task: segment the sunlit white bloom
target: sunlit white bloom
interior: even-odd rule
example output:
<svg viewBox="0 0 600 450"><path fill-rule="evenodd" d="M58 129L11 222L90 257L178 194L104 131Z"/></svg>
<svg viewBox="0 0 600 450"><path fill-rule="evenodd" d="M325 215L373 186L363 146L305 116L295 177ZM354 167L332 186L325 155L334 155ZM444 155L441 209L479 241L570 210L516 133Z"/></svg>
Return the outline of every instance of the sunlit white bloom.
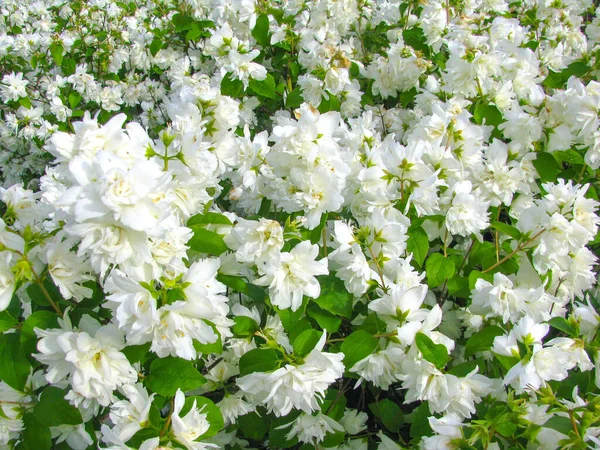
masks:
<svg viewBox="0 0 600 450"><path fill-rule="evenodd" d="M303 295L316 299L320 293L320 285L315 276L328 274L327 259L315 260L318 254L318 245L312 245L309 241L302 241L289 252L280 253L279 258L275 261L260 261L259 270L263 276L255 281L256 284L269 287L270 301L276 306L282 309L291 308L294 312L301 306Z"/></svg>

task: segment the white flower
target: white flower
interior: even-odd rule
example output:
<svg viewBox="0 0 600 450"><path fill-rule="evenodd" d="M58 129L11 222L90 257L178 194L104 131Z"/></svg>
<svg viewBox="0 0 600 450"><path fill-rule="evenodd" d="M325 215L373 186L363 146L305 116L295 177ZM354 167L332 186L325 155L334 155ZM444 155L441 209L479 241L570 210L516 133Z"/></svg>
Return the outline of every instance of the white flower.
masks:
<svg viewBox="0 0 600 450"><path fill-rule="evenodd" d="M138 431L143 428L148 420L150 408L155 394L149 396L145 388L140 384L133 385L124 385L119 389L127 396L128 400L121 400L112 404L109 417L114 426L113 431L118 435L120 439L126 442Z"/></svg>
<svg viewBox="0 0 600 450"><path fill-rule="evenodd" d="M0 311L4 311L10 304L16 285L13 272L12 272L10 264L12 259L12 252L2 252L0 255Z"/></svg>
<svg viewBox="0 0 600 450"><path fill-rule="evenodd" d="M196 400L194 400L191 408L185 416L181 417L180 415L185 403L185 396L182 391L178 389L175 396L173 410L171 414L171 424L173 432L175 438L189 450L202 450L208 448L215 448L219 446L204 442L195 441L210 429L210 424L207 419L207 414L202 412L203 408L198 410L196 406Z"/></svg>
<svg viewBox="0 0 600 450"><path fill-rule="evenodd" d="M327 275L327 259L315 260L319 251L319 247L307 241L302 241L289 252L281 253L278 261L274 263L262 261L258 269L264 275L254 282L258 285L269 286L269 293L272 304L282 309L291 308L294 312L301 306L303 295L316 299L320 294L320 285L315 275Z"/></svg>
<svg viewBox="0 0 600 450"><path fill-rule="evenodd" d="M283 230L280 224L276 221L261 218L259 221L251 221L240 218L229 234L225 237L225 241L228 246L236 251L236 259L241 262L248 263L254 263L261 260L267 260L276 258L284 245Z"/></svg>
<svg viewBox="0 0 600 450"><path fill-rule="evenodd" d="M237 379L236 383L245 395L255 398L257 402L263 404L278 417L287 415L293 408L301 410L308 414L319 409L317 399L323 399L326 390L330 384L343 375L344 366L341 362L344 356L341 352L337 354L322 352L326 338L325 331L315 347L304 359L304 363L298 366L288 364L270 373L255 372Z"/></svg>
<svg viewBox="0 0 600 450"><path fill-rule="evenodd" d="M344 432L344 427L330 417L319 412L314 415L302 413L292 422L281 427L282 428L292 427L286 437L290 441L296 436L300 442L311 444L316 444L323 441L327 433Z"/></svg>
<svg viewBox="0 0 600 450"><path fill-rule="evenodd" d="M94 400L103 406L108 406L113 399L113 391L124 384L134 383L137 379L137 372L131 365L123 353L119 351L124 345L122 334L117 330L115 326L109 325L101 327L93 321L89 319L90 331L94 333L94 337L83 331L79 332L69 331L70 323L65 323L67 329L53 329L43 330L36 328L35 333L41 337L37 347L40 353L34 355L39 361L49 366L46 376L47 381L51 384L58 384L67 378L75 395L74 400L77 404L85 400Z"/></svg>

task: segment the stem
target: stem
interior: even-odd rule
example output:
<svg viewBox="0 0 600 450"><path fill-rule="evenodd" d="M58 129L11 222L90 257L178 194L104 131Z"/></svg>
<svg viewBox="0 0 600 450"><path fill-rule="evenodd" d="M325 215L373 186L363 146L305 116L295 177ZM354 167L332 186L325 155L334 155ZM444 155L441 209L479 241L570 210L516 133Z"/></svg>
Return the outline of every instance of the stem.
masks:
<svg viewBox="0 0 600 450"><path fill-rule="evenodd" d="M514 250L509 254L493 265L482 271L482 273L485 273L497 267L502 264L513 256L517 253L522 250L528 245L532 242L543 233L547 230L543 229L526 242L522 244L521 244Z"/></svg>
<svg viewBox="0 0 600 450"><path fill-rule="evenodd" d="M573 428L576 435L581 439L581 436L579 431L574 417L573 410L569 410L568 412L571 423Z"/></svg>
<svg viewBox="0 0 600 450"><path fill-rule="evenodd" d="M380 277L381 283L383 290L387 293L388 290L386 285L385 285L382 268L381 267L376 257L375 256L373 251L370 245L368 245L367 248L372 258L372 259L375 263L379 277Z"/></svg>
<svg viewBox="0 0 600 450"><path fill-rule="evenodd" d="M171 404L171 409L168 417L165 423L165 424L160 432L160 437L163 437L169 428L171 423L171 419L174 408L174 399L172 399Z"/></svg>
<svg viewBox="0 0 600 450"><path fill-rule="evenodd" d="M45 297L56 313L62 316L63 314L59 306L54 302L49 293L45 287L43 282L40 278L35 271L32 264L27 260L29 263L31 271L35 279L36 283L40 288Z"/></svg>

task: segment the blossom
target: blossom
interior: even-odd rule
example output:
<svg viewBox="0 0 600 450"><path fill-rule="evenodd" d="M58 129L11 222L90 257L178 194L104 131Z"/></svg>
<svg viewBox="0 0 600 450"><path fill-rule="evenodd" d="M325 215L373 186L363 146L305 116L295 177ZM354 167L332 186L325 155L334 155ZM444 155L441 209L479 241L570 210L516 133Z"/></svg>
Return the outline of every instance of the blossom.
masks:
<svg viewBox="0 0 600 450"><path fill-rule="evenodd" d="M327 333L324 332L314 349L304 358L304 362L297 366L288 364L270 373L255 372L237 379L236 383L244 394L264 405L277 416L285 416L293 409L299 409L308 414L319 409L317 400L322 400L329 385L342 375L344 371L344 365L342 364L343 354L338 354L323 352Z"/></svg>
<svg viewBox="0 0 600 450"><path fill-rule="evenodd" d="M276 306L282 309L291 308L294 312L301 306L303 294L316 299L320 293L320 285L315 275L327 275L327 259L315 260L318 254L318 246L312 244L308 241L302 241L289 252L280 253L278 261L274 262L261 261L259 269L263 276L254 282L259 285L268 286L271 302Z"/></svg>

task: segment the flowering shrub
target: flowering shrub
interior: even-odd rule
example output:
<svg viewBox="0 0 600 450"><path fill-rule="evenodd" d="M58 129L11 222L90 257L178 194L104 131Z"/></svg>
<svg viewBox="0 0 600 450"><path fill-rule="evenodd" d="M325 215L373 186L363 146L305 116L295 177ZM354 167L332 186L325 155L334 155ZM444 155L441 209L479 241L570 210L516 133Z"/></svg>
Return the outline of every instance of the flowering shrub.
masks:
<svg viewBox="0 0 600 450"><path fill-rule="evenodd" d="M600 300L594 269L598 254L600 135L600 13L591 0L519 1L400 0L219 1L4 0L0 6L0 156L2 174L0 236L0 449L137 449L284 448L353 450L411 448L436 449L582 449L600 446Z"/></svg>

